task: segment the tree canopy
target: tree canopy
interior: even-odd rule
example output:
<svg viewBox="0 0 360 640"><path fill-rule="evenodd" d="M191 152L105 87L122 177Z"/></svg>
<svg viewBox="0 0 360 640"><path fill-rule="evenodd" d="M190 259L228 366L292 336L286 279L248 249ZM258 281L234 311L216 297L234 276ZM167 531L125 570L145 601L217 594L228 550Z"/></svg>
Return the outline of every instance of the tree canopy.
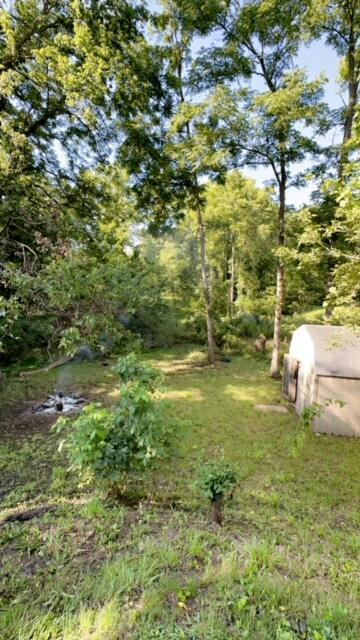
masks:
<svg viewBox="0 0 360 640"><path fill-rule="evenodd" d="M110 347L122 351L141 344L207 339L210 361L215 362L217 350L241 332L273 334L272 376L279 376L281 361L282 319L292 313L321 304L333 321L358 324L359 293L358 228L358 168L359 6L354 0L338 1L249 0L242 2L169 0L146 7L143 2L14 0L0 10L0 338L4 363L34 352L52 358L59 349L71 354L84 343L100 353ZM339 86L345 93L343 109L335 110L324 101L325 75L311 80L298 61L300 46L319 41L335 50L339 60ZM301 189L309 178L315 178L313 200L297 210L289 204L288 189ZM273 179L267 187L258 187L244 172L261 167L271 170ZM327 143L336 127L341 133L341 142ZM255 327L245 330L250 315Z"/></svg>

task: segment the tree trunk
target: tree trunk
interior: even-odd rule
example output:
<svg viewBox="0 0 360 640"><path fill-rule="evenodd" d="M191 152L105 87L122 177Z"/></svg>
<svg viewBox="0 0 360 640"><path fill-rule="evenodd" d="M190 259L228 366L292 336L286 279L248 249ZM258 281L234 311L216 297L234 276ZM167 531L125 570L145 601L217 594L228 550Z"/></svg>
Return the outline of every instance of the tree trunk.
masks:
<svg viewBox="0 0 360 640"><path fill-rule="evenodd" d="M277 275L276 300L274 322L273 351L271 365L271 377L277 379L281 377L280 370L280 360L281 338L282 318L285 294L285 276L283 259L281 256L277 258ZM281 165L281 176L279 184L279 199L278 222L278 248L283 248L285 241L285 209L286 177L285 162L282 158Z"/></svg>
<svg viewBox="0 0 360 640"><path fill-rule="evenodd" d="M224 501L223 496L218 496L212 503L212 518L215 523L219 525L221 525L223 521L223 503Z"/></svg>
<svg viewBox="0 0 360 640"><path fill-rule="evenodd" d="M208 350L208 354L211 365L215 365L215 349L216 347L214 338L212 312L212 296L206 257L206 239L205 226L203 218L199 193L199 187L196 172L193 175L193 183L196 200L196 209L199 229L200 241L201 265L202 279L204 295L207 328ZM183 69L182 60L178 62L177 72L179 83L179 94L181 104L185 104L185 97L183 87L183 81L182 77ZM185 127L188 140L191 141L191 132L189 122L186 122Z"/></svg>
<svg viewBox="0 0 360 640"><path fill-rule="evenodd" d="M344 126L343 144L345 144L351 139L352 135L352 130L355 113L356 105L357 103L358 81L354 78L349 81L348 88L348 103L346 116ZM354 71L355 74L355 68Z"/></svg>
<svg viewBox="0 0 360 640"><path fill-rule="evenodd" d="M346 146L352 136L353 123L356 109L359 85L359 80L357 76L358 72L356 60L356 45L353 30L350 35L350 41L347 54L348 70L349 77L348 82L348 101L344 126L343 138L339 164L339 178L342 177L343 170L348 158L348 151Z"/></svg>
<svg viewBox="0 0 360 640"><path fill-rule="evenodd" d="M57 360L45 367L38 369L34 370L22 371L19 373L19 377L22 378L28 377L42 372L46 372L46 373L52 370L52 369L60 367L72 361L73 358L69 357L64 357L66 358L61 358Z"/></svg>
<svg viewBox="0 0 360 640"><path fill-rule="evenodd" d="M232 319L234 309L235 295L235 245L233 237L231 239L231 247L230 270L230 303L229 308L230 312L229 315Z"/></svg>
<svg viewBox="0 0 360 640"><path fill-rule="evenodd" d="M281 378L280 369L280 360L281 338L282 317L285 285L284 268L283 266L279 261L277 269L277 277L276 300L274 323L274 327L273 348L271 366L271 377L277 379Z"/></svg>
<svg viewBox="0 0 360 640"><path fill-rule="evenodd" d="M200 203L198 203L197 210L197 216L199 228L200 243L201 265L202 280L203 286L206 316L207 328L208 350L209 360L212 365L215 364L215 360L216 356L215 351L216 346L215 344L213 328L212 307L212 301L211 288L207 266L206 253L206 237L205 226Z"/></svg>

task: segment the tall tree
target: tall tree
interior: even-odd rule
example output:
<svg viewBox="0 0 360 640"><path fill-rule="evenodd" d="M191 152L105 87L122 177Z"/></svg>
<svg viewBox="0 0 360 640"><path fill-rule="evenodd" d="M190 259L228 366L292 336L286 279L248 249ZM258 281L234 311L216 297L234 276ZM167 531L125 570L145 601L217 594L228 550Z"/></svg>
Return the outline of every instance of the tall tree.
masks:
<svg viewBox="0 0 360 640"><path fill-rule="evenodd" d="M246 127L241 130L229 131L227 138L231 149L240 162L251 166L262 165L270 167L274 175L278 196L278 237L276 303L274 322L274 343L271 367L271 377L280 377L280 367L281 327L285 292L285 267L282 251L285 245L286 227L286 195L288 187L297 183L298 176L292 176L293 166L318 150L313 132L306 135L306 128L319 123L321 87L322 81L308 82L304 72L296 68L295 59L301 39L301 24L304 5L296 0L288 0L284 3L279 0L248 0L241 5L237 2L230 2L226 11L221 15L217 25L223 32L223 45L202 52L193 78L204 88L220 82L226 83L232 88L235 82L243 82L247 78L257 78L256 90L248 93L239 106L246 111Z"/></svg>
<svg viewBox="0 0 360 640"><path fill-rule="evenodd" d="M344 165L347 159L348 149L348 143L352 137L355 114L359 96L360 66L360 52L359 48L360 38L360 6L358 0L311 0L305 16L305 23L312 37L324 36L327 43L334 48L341 60L340 71L340 78L347 90L347 99L343 108L340 112L340 118L338 122L342 127L342 142L339 155L339 176L341 176Z"/></svg>
<svg viewBox="0 0 360 640"><path fill-rule="evenodd" d="M208 97L196 101L189 92L188 72L193 38L199 28L181 12L174 1L170 0L163 3L163 10L156 23L163 42L163 50L167 67L167 83L169 99L169 109L167 113L153 114L152 120L147 116L128 122L128 136L121 153L134 177L134 188L140 195L139 204L152 226L166 225L189 210L196 212L198 226L203 294L207 331L209 361L214 365L216 359L213 319L211 284L207 262L206 239L206 227L203 215L205 181L210 178L218 179L227 168L227 155L219 145L219 137L214 126L214 114L219 104Z"/></svg>
<svg viewBox="0 0 360 640"><path fill-rule="evenodd" d="M349 168L354 150L352 140L355 123L355 116L359 98L360 56L359 42L360 34L360 7L357 0L325 0L317 1L309 0L303 19L305 40L323 38L327 44L335 50L339 57L339 77L343 103L343 108L333 110L329 119L329 127L336 127L340 132L341 138L324 150L326 159L316 168L321 180L319 188L314 194L314 203L309 211L307 229L299 248L299 265L307 259L303 251L306 243L306 255L313 253L314 257L326 262L328 275L324 301L327 317L332 316L335 297L331 292L334 287L334 277L347 251L351 253L351 245L346 247L349 236L341 232L338 222L339 194L344 187L344 180L348 180Z"/></svg>
<svg viewBox="0 0 360 640"><path fill-rule="evenodd" d="M7 309L11 308L10 297L16 294L16 280L12 277L14 270L34 276L42 265L63 251L71 236L76 236L79 224L72 224L75 208L79 219L92 218L91 204L94 184L84 191L84 170L110 157L119 140L122 120L139 109L154 108L161 93L158 70L158 59L142 34L148 18L144 6L122 0L94 0L89 5L79 0L53 0L49 3L38 0L16 0L3 4L0 14L0 178L0 293ZM115 106L119 120L113 119Z"/></svg>
<svg viewBox="0 0 360 640"><path fill-rule="evenodd" d="M324 169L323 174L332 178L337 177L340 184L323 182L316 204L313 209L310 223L313 229L313 236L315 240L314 251L321 250L327 261L328 275L326 306L326 315L331 316L336 297L332 293L334 286L334 276L341 264L345 253L352 250L352 245L346 246L349 236L340 231L338 210L339 204L339 194L345 187L349 173L349 162L354 149L352 142L355 122L355 116L359 98L360 62L360 6L357 0L322 0L318 2L309 0L308 8L304 15L305 36L309 39L323 37L328 45L334 48L339 57L339 70L340 88L342 88L344 107L333 112L332 124L341 130L341 142L330 146L327 153L329 157Z"/></svg>
<svg viewBox="0 0 360 640"><path fill-rule="evenodd" d="M54 211L54 221L59 215L59 207L68 189L72 190L81 170L107 158L119 138L118 128L114 126L114 105L120 120L148 104L150 93L153 97L159 89L156 61L142 33L142 26L148 18L144 8L122 0L93 1L89 6L80 1L60 0L45 2L38 0L16 0L0 11L0 124L2 132L0 162L1 179L0 222L1 237L9 259L15 258L19 248L27 253L32 253L33 231L46 231L46 212ZM40 205L43 198L46 206Z"/></svg>

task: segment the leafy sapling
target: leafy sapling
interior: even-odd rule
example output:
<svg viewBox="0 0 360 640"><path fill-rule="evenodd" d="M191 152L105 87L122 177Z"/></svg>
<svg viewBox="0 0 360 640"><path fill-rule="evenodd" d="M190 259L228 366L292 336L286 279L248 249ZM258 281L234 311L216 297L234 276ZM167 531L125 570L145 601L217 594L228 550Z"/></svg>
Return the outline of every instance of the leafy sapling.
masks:
<svg viewBox="0 0 360 640"><path fill-rule="evenodd" d="M116 364L113 368L114 372L118 374L121 382L126 385L137 383L146 386L151 392L155 392L157 388L162 382L162 377L161 373L152 367L140 361L137 357L135 353L130 353L129 355L119 358Z"/></svg>
<svg viewBox="0 0 360 640"><path fill-rule="evenodd" d="M237 477L235 472L231 466L223 462L211 463L206 464L202 471L199 485L204 497L210 500L212 508L212 518L215 523L221 525L223 521L223 513L225 498L232 497L233 492L237 485Z"/></svg>
<svg viewBox="0 0 360 640"><path fill-rule="evenodd" d="M303 447L306 440L313 431L314 420L317 418L321 418L324 413L329 406L336 404L341 408L346 404L343 401L338 399L332 399L328 398L322 403L314 403L304 408L302 413L299 418L295 437L295 441L292 453L295 457Z"/></svg>
<svg viewBox="0 0 360 640"><path fill-rule="evenodd" d="M64 419L58 421L56 430L65 432L64 442L72 467L78 470L81 475L89 476L106 485L115 494L123 493L130 481L142 476L146 469L169 452L174 425L169 423L163 411L163 403L156 396L159 377L157 371L129 356L118 360L117 367L124 382L118 402L111 408L103 407L100 403L88 405L74 422Z"/></svg>

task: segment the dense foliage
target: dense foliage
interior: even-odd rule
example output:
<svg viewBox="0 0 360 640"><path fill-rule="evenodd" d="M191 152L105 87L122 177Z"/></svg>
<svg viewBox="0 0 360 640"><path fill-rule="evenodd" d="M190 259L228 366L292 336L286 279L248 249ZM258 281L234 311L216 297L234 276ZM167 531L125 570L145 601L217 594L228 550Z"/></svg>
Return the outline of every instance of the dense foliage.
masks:
<svg viewBox="0 0 360 640"><path fill-rule="evenodd" d="M248 0L240 6L238 2L170 0L146 8L142 2L48 2L16 0L0 10L0 351L3 365L30 358L42 361L55 358L59 350L70 356L86 344L97 355L111 350L119 352L188 340L208 343L209 359L214 362L218 348L240 348L240 338L274 337L272 376L279 374L281 341L288 316L323 306L329 321L359 325L359 240L358 175L359 5L355 0L314 2ZM339 57L340 88L344 94L343 109L331 109L324 100L325 76L310 80L297 61L302 45L322 39L322 47L331 46ZM288 205L288 190L300 188L311 178L315 189L310 205L296 209ZM260 188L241 171L261 166L273 173L270 187Z"/></svg>

